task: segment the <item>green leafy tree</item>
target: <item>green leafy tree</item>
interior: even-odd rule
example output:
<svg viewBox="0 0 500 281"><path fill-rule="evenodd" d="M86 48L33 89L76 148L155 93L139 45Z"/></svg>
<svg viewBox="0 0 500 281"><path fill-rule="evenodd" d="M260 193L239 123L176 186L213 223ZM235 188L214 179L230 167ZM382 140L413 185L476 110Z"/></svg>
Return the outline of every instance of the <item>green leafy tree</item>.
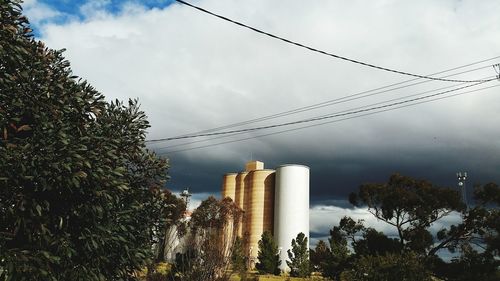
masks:
<svg viewBox="0 0 500 281"><path fill-rule="evenodd" d="M480 252L472 248L471 244L462 244L460 248L461 254L459 257L455 258L449 263L442 264L437 273L437 276L447 280L460 281L476 280L489 281L496 281L500 280L500 273L498 269L498 259L490 255L490 253Z"/></svg>
<svg viewBox="0 0 500 281"><path fill-rule="evenodd" d="M328 239L329 245L329 250L327 258L324 261L320 262L320 270L323 276L330 278L334 280L340 280L341 273L349 268L351 263L352 258L351 253L348 246L348 241L346 237L345 233L342 232L341 227L335 225L330 231L330 238Z"/></svg>
<svg viewBox="0 0 500 281"><path fill-rule="evenodd" d="M294 277L306 277L310 276L311 272L310 266L308 246L308 238L302 232L297 235L296 239L292 239L291 246L293 247L289 250L287 252L289 260L285 261L290 269L290 275Z"/></svg>
<svg viewBox="0 0 500 281"><path fill-rule="evenodd" d="M102 95L87 83L74 76L62 52L46 48L43 43L33 39L27 19L23 16L18 1L4 0L0 4L0 280L131 280L134 272L150 263L153 257L152 247L159 232L176 218L172 207L161 188L167 178L168 163L145 149L144 139L148 125L145 114L140 110L136 101L131 101L126 105L120 102L107 103Z"/></svg>
<svg viewBox="0 0 500 281"><path fill-rule="evenodd" d="M281 263L279 256L278 248L272 236L272 235L269 231L265 231L262 235L260 240L258 244L259 245L258 256L258 261L259 261L256 265L256 269L262 274L270 274L279 275L280 271L279 267Z"/></svg>
<svg viewBox="0 0 500 281"><path fill-rule="evenodd" d="M346 271L342 274L343 280L350 281L398 281L402 280L409 281L432 281L430 272L425 268L424 264L417 254L411 253L399 254L391 254L375 256L363 256L356 260L353 266L352 270Z"/></svg>
<svg viewBox="0 0 500 281"><path fill-rule="evenodd" d="M177 255L176 260L176 264L173 271L175 275L175 280L203 281L225 280L229 277L232 253L235 248L237 233L237 224L240 220L242 213L241 209L229 198L225 198L219 201L211 195L209 198L201 202L200 206L193 212L189 225L189 235L186 239L187 245L186 253Z"/></svg>
<svg viewBox="0 0 500 281"><path fill-rule="evenodd" d="M384 255L390 253L396 254L401 252L401 247L399 241L396 239L389 238L384 234L372 228L367 228L362 234L362 238L357 241L353 246L354 251L357 256L365 256L369 255L373 256L380 255Z"/></svg>
<svg viewBox="0 0 500 281"><path fill-rule="evenodd" d="M233 271L238 272L242 280L246 279L247 268L247 264L248 260L244 252L243 244L243 240L239 237L237 237L233 246L233 249L231 259Z"/></svg>
<svg viewBox="0 0 500 281"><path fill-rule="evenodd" d="M314 249L310 249L310 257L311 271L320 271L322 267L322 263L323 263L329 258L330 254L330 250L324 240L319 240Z"/></svg>
<svg viewBox="0 0 500 281"><path fill-rule="evenodd" d="M500 273L499 269L500 261L498 258L500 255L500 209L498 208L500 203L500 189L498 185L494 183L489 183L483 186L476 186L474 192L475 206L464 212L462 222L456 225L451 226L438 232L439 244L436 249L445 248L453 252L459 252L460 256L452 261L450 264L436 263L436 271L438 276L451 280L469 280L474 276L481 280L499 280Z"/></svg>
<svg viewBox="0 0 500 281"><path fill-rule="evenodd" d="M378 184L366 184L361 186L359 192L350 196L350 201L356 205L361 203L367 205L371 213L379 219L395 227L398 232L398 238L402 255L415 253L421 257L426 257L425 263L437 276L451 280L467 280L465 276L478 275L484 280L495 280L499 275L498 269L500 263L498 259L499 253L500 212L497 207L500 202L500 188L494 183L476 187L474 194L477 203L470 209L466 209L457 191L453 189L438 187L424 180L417 180L396 174L390 177L388 183ZM393 249L385 253L396 253L398 247L392 242L373 233L370 239L381 240L375 246L386 244L383 248L377 250L367 244L370 240L355 242L353 247L357 252L373 254L374 249L380 256L380 250L387 249ZM461 223L442 229L434 237L429 231L429 226L434 222L452 213L457 211L462 217ZM447 249L453 252L460 251L460 257L447 264L435 255L442 249ZM370 234L366 231L364 235Z"/></svg>
<svg viewBox="0 0 500 281"><path fill-rule="evenodd" d="M155 263L164 262L166 253L172 246L168 240L171 233L167 231L172 227L174 227L178 229L182 227L183 221L182 219L186 210L186 205L185 201L181 198L177 197L170 192L166 189L162 190L164 194L165 199L164 200L168 207L170 208L171 218L170 222L164 225L157 224L157 228L159 232L155 237L156 239L156 244Z"/></svg>
<svg viewBox="0 0 500 281"><path fill-rule="evenodd" d="M414 251L423 254L434 254L439 248L434 247L434 240L428 229L431 224L455 211L463 211L465 207L456 189L446 188L435 186L431 183L425 180L418 180L405 176L394 174L389 179L388 183L379 183L365 184L361 185L358 193L351 194L350 201L355 205L363 204L367 206L369 211L378 219L394 226L397 230L400 245L403 250L408 251Z"/></svg>
<svg viewBox="0 0 500 281"><path fill-rule="evenodd" d="M340 239L341 236L346 242L352 246L356 246L357 242L359 236L366 231L366 229L363 224L363 220L354 221L351 217L344 216L340 221L338 226L334 226L332 229L332 233Z"/></svg>
<svg viewBox="0 0 500 281"><path fill-rule="evenodd" d="M334 226L330 232L329 242L330 248L324 242L320 241L315 252L311 254L311 262L314 262L317 268L322 272L323 276L336 280L340 280L343 273L352 269L353 264L362 256L372 256L385 255L389 253L400 254L401 248L398 240L389 238L384 234L373 229L364 227L362 220L355 221L349 217L343 217L340 221L338 226Z"/></svg>
<svg viewBox="0 0 500 281"><path fill-rule="evenodd" d="M401 251L401 247L397 239L393 239L389 238L384 234L372 228L366 228L363 224L363 220L354 221L352 218L345 216L340 221L338 227L334 227L333 230L337 232L339 236L341 236L345 238L353 249L355 254L358 256L369 255L382 255L386 253L398 253Z"/></svg>
<svg viewBox="0 0 500 281"><path fill-rule="evenodd" d="M461 224L453 225L450 228L441 230L438 235L441 241L438 247L445 247L451 250L458 249L464 243L484 244L488 248L484 249L494 255L500 255L500 222L498 219L500 216L500 211L498 207L500 204L500 189L496 183L490 183L484 186L475 186L474 196L477 205L463 213L463 220Z"/></svg>

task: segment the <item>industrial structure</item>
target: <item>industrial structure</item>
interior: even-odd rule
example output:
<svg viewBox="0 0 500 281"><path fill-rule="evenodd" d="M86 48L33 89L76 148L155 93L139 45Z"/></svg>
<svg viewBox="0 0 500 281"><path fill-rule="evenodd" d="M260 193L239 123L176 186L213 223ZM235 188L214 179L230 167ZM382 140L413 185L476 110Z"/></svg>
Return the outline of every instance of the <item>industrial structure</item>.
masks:
<svg viewBox="0 0 500 281"><path fill-rule="evenodd" d="M258 248L258 243L263 232L267 231L271 232L279 249L281 262L280 269L284 271L288 270L286 262L288 257L287 250L291 249L291 241L301 232L309 238L309 167L301 165L281 165L274 170L270 169L264 169L264 162L252 161L246 164L245 171L238 173L229 173L223 176L222 193L222 198L230 197L245 213L238 225L237 234L244 240L244 250L249 260L249 264L252 269L257 262Z"/></svg>

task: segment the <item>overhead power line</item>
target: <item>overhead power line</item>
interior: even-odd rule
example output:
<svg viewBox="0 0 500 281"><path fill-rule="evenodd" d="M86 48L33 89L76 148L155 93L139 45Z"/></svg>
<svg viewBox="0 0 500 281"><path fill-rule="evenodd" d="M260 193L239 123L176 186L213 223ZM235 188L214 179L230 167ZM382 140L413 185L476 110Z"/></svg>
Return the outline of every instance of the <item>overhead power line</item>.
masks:
<svg viewBox="0 0 500 281"><path fill-rule="evenodd" d="M405 85L401 85L403 84L417 80L421 80L421 78L414 78L409 80L408 80L369 90L363 91L358 93L345 96L314 104L307 106L297 108L274 114L239 122L201 131L195 132L189 134L195 134L211 132L254 123L260 122L304 112L317 109L350 101L367 97L369 97L385 93L413 86L430 82L434 82L431 80L427 80ZM444 77L454 76L491 67L489 65L448 75ZM183 135L189 135L188 133ZM455 68L451 70L458 69Z"/></svg>
<svg viewBox="0 0 500 281"><path fill-rule="evenodd" d="M216 146L249 140L263 137L285 133L309 128L323 125L335 123L343 121L372 115L385 112L392 111L398 109L436 101L450 98L467 94L484 90L493 88L500 87L500 85L496 85L494 86L490 86L459 93L454 94L446 96L440 96L432 99L426 100L422 100L418 102L410 104L405 104L395 107L382 109L374 112L369 112L362 114L324 122L320 123L312 124L295 128L288 129L249 137L232 140L211 144L195 147L177 150L158 153L160 155L172 154L182 152L206 148Z"/></svg>
<svg viewBox="0 0 500 281"><path fill-rule="evenodd" d="M426 94L439 91L442 91L446 89L454 88L459 87L455 84L435 89L429 90L391 99L365 105L347 109L327 114L313 117L316 118L320 118L342 113L348 112L352 111L371 107L399 100L403 100L412 97L420 96ZM242 134L246 132L240 132L236 133L218 136L211 138L207 139L203 139L189 142L175 144L167 146L157 147L154 149L159 150L170 149L175 147L186 146L191 145L196 143L213 141L213 140L232 137L236 135ZM344 101L349 101L358 99L363 97L357 97ZM467 83L463 83L460 85L469 84Z"/></svg>
<svg viewBox="0 0 500 281"><path fill-rule="evenodd" d="M357 64L372 68L403 75L432 80L438 81L451 82L473 83L484 82L488 82L481 80L464 80L448 79L423 75L416 74L380 66L353 59L339 55L328 52L300 43L270 33L245 24L240 22L207 10L198 6L194 5L182 0L175 0L178 2L202 12L213 16L223 20L237 25L242 27L278 40L303 48L313 52L319 53L327 56Z"/></svg>
<svg viewBox="0 0 500 281"><path fill-rule="evenodd" d="M452 92L471 87L479 85L490 81L497 80L495 79L481 80L485 82L479 82L467 85L453 89L437 93L415 98L388 104L361 109L348 112L324 116L312 118L304 119L296 121L282 123L264 126L234 130L225 131L183 136L169 138L159 139L154 141L169 141L174 140L195 138L202 137L224 135L237 133L244 132L249 132L280 127L312 122L339 117L361 113L395 106L403 104L417 101L429 98L446 94Z"/></svg>
<svg viewBox="0 0 500 281"><path fill-rule="evenodd" d="M356 93L310 105L297 108L261 117L229 124L213 128L175 136L176 137L206 133L232 128L282 117L303 112L317 109L350 101L367 97L369 97L397 90L425 83L432 82L432 80L426 80L410 84L406 84L417 80L421 80L421 78L413 78L408 80L407 80ZM489 58L464 65L445 70L431 74L432 75L440 74L479 64L500 58L500 56ZM489 68L492 65L490 65L480 67L446 75L445 77L450 77L483 69ZM160 141L162 139L152 139L145 142L148 143L152 143Z"/></svg>

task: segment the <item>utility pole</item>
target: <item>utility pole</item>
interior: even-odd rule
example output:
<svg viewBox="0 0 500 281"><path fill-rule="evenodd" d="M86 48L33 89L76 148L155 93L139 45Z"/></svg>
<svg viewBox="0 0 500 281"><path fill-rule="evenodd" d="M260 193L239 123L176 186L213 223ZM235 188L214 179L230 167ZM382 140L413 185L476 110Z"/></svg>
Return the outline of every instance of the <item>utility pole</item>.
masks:
<svg viewBox="0 0 500 281"><path fill-rule="evenodd" d="M497 78L500 82L500 64L496 64L494 65L493 66L493 67L497 74Z"/></svg>
<svg viewBox="0 0 500 281"><path fill-rule="evenodd" d="M189 193L189 188L185 188L187 189L184 189L180 195L184 200L186 204L186 210L190 209L189 208L189 199L192 195L193 194Z"/></svg>
<svg viewBox="0 0 500 281"><path fill-rule="evenodd" d="M458 183L458 187L460 190L462 197L463 202L466 206L467 209L468 207L467 197L466 190L466 186L467 172L457 172L456 177L457 175Z"/></svg>

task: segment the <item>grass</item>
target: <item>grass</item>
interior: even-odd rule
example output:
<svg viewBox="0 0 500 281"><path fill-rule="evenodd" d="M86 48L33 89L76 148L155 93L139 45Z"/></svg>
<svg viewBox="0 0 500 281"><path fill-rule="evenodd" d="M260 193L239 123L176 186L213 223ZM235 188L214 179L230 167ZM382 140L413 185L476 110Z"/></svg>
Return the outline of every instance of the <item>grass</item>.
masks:
<svg viewBox="0 0 500 281"><path fill-rule="evenodd" d="M247 280L250 281L258 280L259 281L324 281L325 279L321 277L317 276L313 276L309 278L301 278L285 276L279 276L267 274L265 275L260 275L255 271L251 271L253 272L248 272L247 276ZM170 271L172 266L167 263L160 263L156 265L156 272L161 275L167 276ZM137 274L141 281L146 279L147 270L145 269ZM235 273L230 276L230 281L241 281L240 275ZM257 277L259 279L254 279Z"/></svg>
<svg viewBox="0 0 500 281"><path fill-rule="evenodd" d="M257 277L259 278L255 280L264 281L311 281L315 281L326 280L321 277L315 276L313 276L309 278L302 278L285 276L267 275L259 275L255 273L249 273L247 277L248 280L253 280L255 279L251 279ZM238 274L234 274L230 276L230 281L240 281L241 279L239 275Z"/></svg>

